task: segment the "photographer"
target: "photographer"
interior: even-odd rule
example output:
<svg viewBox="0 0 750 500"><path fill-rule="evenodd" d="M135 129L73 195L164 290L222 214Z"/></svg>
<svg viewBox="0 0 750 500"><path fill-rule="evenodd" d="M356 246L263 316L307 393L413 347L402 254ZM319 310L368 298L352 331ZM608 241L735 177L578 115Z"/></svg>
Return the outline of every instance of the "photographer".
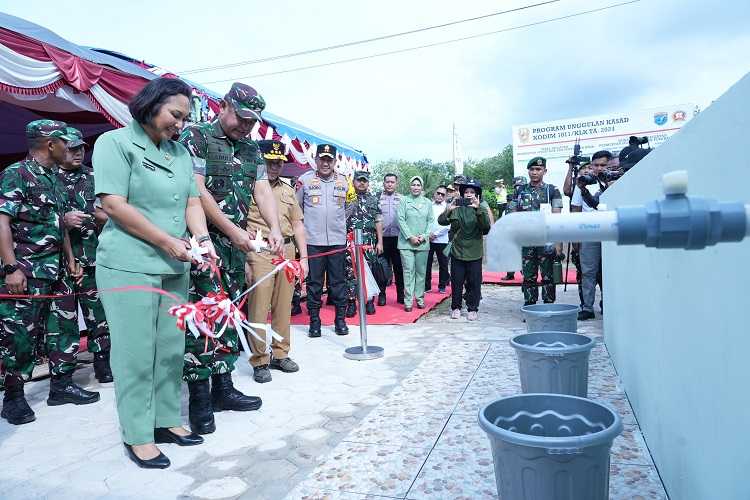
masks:
<svg viewBox="0 0 750 500"><path fill-rule="evenodd" d="M620 175L608 172L607 167L613 156L609 151L603 150L595 153L592 157L591 174L582 174L578 176L571 200L571 212L587 212L596 210L599 204L599 195ZM602 288L601 242L582 242L580 246L580 263L582 271L582 301L581 310L578 315L578 320L586 320L596 318L593 309L597 282ZM595 185L596 192L592 193L589 187Z"/></svg>
<svg viewBox="0 0 750 500"><path fill-rule="evenodd" d="M452 290L451 309L451 319L460 319L463 288L466 283L466 299L469 321L478 320L478 308L481 295L483 244L483 236L489 232L491 225L488 204L481 200L481 184L473 179L466 179L458 186L460 195L438 218L439 225L450 225L453 238L446 251L451 256L451 286Z"/></svg>

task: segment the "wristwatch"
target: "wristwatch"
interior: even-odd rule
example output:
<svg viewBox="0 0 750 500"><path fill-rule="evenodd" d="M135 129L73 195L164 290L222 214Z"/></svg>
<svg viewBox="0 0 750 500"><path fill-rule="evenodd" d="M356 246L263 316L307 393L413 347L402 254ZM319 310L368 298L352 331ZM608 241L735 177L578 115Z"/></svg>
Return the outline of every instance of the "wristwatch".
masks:
<svg viewBox="0 0 750 500"><path fill-rule="evenodd" d="M3 273L7 276L13 273L19 269L19 267L17 263L13 264L6 264L2 266Z"/></svg>

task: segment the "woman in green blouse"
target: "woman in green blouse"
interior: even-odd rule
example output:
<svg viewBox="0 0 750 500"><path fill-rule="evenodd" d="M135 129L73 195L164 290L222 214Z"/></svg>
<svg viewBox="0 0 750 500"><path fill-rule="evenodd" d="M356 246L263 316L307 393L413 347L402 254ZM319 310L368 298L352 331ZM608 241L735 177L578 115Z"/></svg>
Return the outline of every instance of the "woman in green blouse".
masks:
<svg viewBox="0 0 750 500"><path fill-rule="evenodd" d="M181 302L186 302L189 282L190 255L187 234L188 229L208 251L209 257L216 258L208 233L188 150L170 139L180 131L189 112L190 86L177 79L159 78L148 83L128 106L133 119L127 127L105 133L96 142L93 154L96 192L109 219L100 236L97 251L96 281L99 289L135 286L158 288L177 296ZM111 368L113 373L118 414L125 448L131 460L143 468L167 468L170 462L155 443L175 443L183 446L199 444L204 440L181 426L181 387L185 334L177 328L175 319L167 313L173 299L148 291L136 291L125 293L102 293L101 298L111 332Z"/></svg>
<svg viewBox="0 0 750 500"><path fill-rule="evenodd" d="M400 231L398 239L398 248L400 252L403 267L404 281L404 310L408 312L412 310L413 300L416 299L417 307L421 309L425 307L424 300L425 274L429 248L429 237L434 218L432 207L432 202L422 195L423 187L423 181L421 177L415 176L410 179L410 194L402 198L397 211Z"/></svg>

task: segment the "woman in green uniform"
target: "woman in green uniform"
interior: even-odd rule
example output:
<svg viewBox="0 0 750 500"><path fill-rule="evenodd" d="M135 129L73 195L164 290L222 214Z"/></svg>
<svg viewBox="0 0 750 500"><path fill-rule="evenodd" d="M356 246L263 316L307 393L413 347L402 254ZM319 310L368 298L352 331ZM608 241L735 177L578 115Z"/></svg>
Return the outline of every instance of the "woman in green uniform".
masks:
<svg viewBox="0 0 750 500"><path fill-rule="evenodd" d="M170 139L180 131L189 112L190 87L179 79L159 78L148 83L128 106L133 119L127 127L105 133L96 142L93 154L96 192L109 219L101 234L97 251L97 285L99 289L134 286L159 288L179 297L180 301L187 302L189 280L190 252L186 237L188 229L215 259L215 254L209 238L188 150ZM204 440L181 427L181 381L185 337L167 311L175 300L153 292L136 291L124 293L102 293L101 298L111 330L111 367L114 378L118 414L124 443L129 457L142 468L166 468L171 464L154 443L199 444Z"/></svg>
<svg viewBox="0 0 750 500"><path fill-rule="evenodd" d="M421 177L415 176L410 179L410 195L402 198L397 211L400 230L397 246L400 252L403 267L404 281L404 309L408 312L412 310L413 300L416 299L417 307L421 309L425 307L424 300L425 274L429 248L429 237L434 218L432 207L432 202L422 195L423 187L423 181Z"/></svg>

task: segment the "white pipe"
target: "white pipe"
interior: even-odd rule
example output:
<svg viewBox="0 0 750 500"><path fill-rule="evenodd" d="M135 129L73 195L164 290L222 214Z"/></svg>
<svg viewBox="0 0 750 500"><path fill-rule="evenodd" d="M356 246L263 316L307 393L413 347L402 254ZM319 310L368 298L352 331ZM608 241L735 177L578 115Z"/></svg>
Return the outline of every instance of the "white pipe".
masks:
<svg viewBox="0 0 750 500"><path fill-rule="evenodd" d="M521 269L521 246L542 246L548 243L575 241L608 241L617 239L617 213L613 211L599 211L558 214L547 214L540 212L519 212L506 215L493 225L487 237L487 270L500 272L515 271Z"/></svg>

